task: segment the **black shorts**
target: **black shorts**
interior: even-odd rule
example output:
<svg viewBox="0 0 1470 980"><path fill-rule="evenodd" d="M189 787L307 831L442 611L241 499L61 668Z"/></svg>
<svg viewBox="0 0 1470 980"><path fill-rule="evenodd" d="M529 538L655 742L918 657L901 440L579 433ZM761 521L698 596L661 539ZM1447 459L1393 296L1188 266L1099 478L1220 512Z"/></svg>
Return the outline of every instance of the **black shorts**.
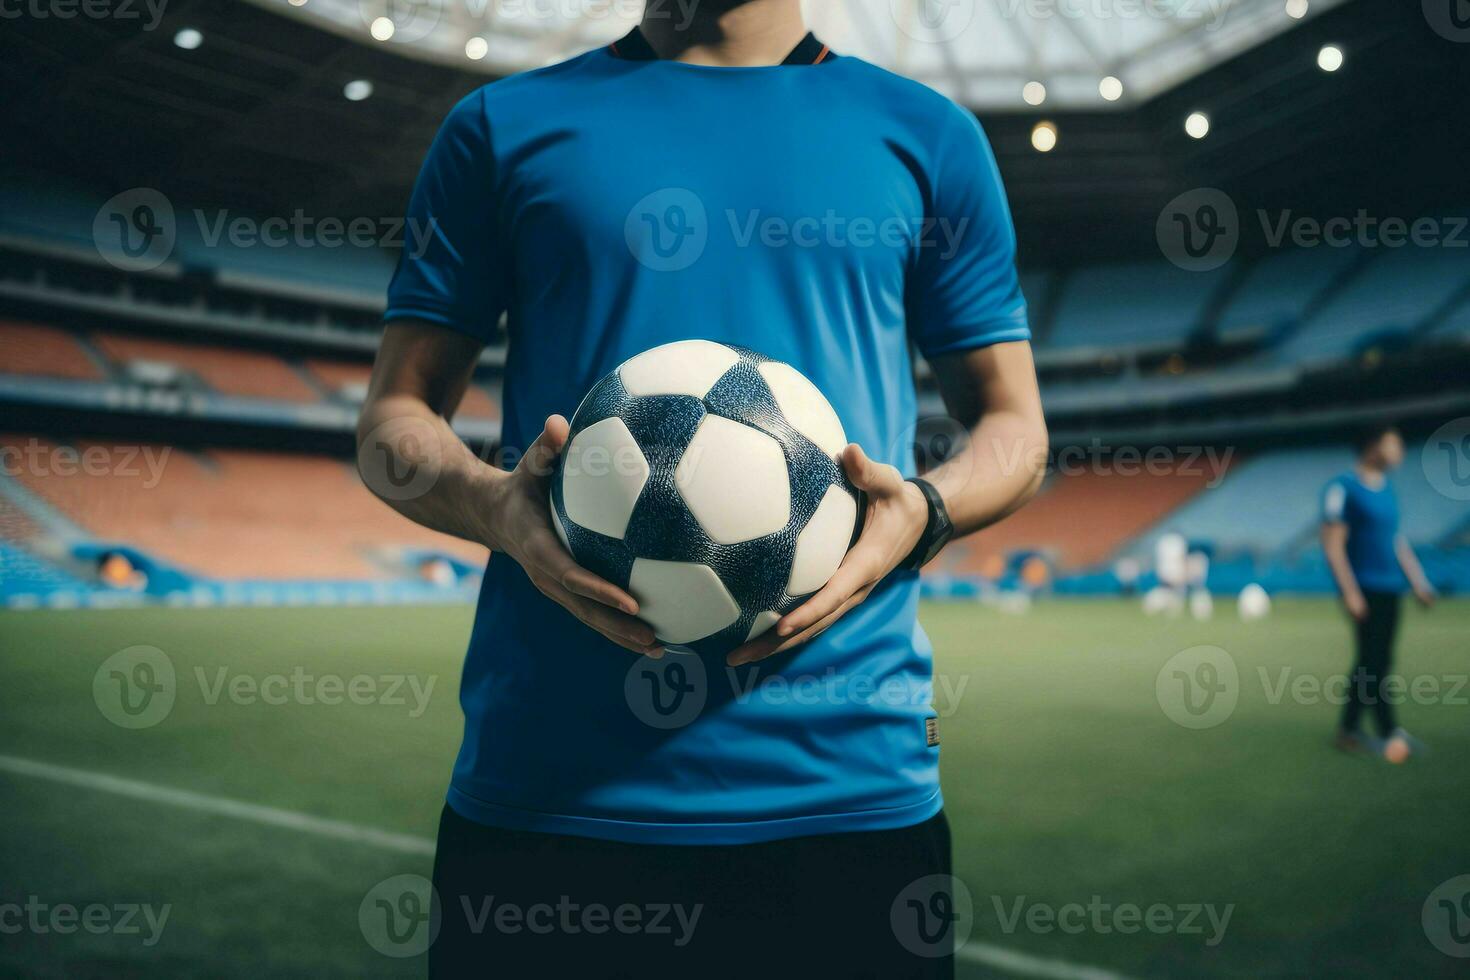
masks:
<svg viewBox="0 0 1470 980"><path fill-rule="evenodd" d="M942 813L918 825L894 830L812 836L739 846L648 845L494 828L470 821L445 806L440 825L433 880L439 904L439 930L428 955L433 978L677 978L739 977L743 980L793 978L952 978L954 929L944 919L953 902L945 893L951 869L949 826Z"/></svg>

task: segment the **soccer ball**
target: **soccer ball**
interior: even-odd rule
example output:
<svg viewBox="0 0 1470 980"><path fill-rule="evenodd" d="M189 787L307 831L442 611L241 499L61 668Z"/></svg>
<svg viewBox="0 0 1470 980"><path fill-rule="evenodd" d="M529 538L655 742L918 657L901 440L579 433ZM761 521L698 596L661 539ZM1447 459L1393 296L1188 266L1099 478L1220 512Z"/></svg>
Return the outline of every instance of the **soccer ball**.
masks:
<svg viewBox="0 0 1470 980"><path fill-rule="evenodd" d="M1271 611L1271 601L1269 595L1261 585L1253 582L1246 585L1240 592L1238 602L1238 613L1241 619L1247 621L1253 621L1265 618Z"/></svg>
<svg viewBox="0 0 1470 980"><path fill-rule="evenodd" d="M570 437L552 479L550 501L555 530L578 563L630 592L640 603L640 615L668 648L720 656L762 633L830 579L856 536L860 498L838 462L847 440L840 420L823 394L795 368L746 349L698 339L663 345L629 359L594 385L573 415Z"/></svg>

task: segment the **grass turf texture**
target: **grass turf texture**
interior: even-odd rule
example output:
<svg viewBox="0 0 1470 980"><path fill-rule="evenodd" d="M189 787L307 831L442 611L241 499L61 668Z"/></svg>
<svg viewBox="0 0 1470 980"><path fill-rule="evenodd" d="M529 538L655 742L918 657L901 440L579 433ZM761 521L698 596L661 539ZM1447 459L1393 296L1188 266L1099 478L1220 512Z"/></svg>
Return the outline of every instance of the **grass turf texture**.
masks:
<svg viewBox="0 0 1470 980"><path fill-rule="evenodd" d="M1292 697L1290 680L1346 672L1348 630L1327 601L1283 602L1264 623L1241 624L1226 605L1211 623L1146 619L1133 603L1039 603L1024 617L966 605L929 605L921 616L937 648L945 793L955 836L957 871L975 899L974 941L1142 976L1461 976L1464 964L1435 950L1421 927L1421 907L1435 885L1470 870L1470 691L1463 686L1470 603L1407 613L1399 649L1402 675L1438 678L1440 702L1400 707L1402 722L1433 749L1402 768L1329 749L1337 708L1322 696ZM469 608L0 612L0 753L431 838L460 729L456 689ZM171 904L170 918L158 944L147 949L139 936L19 932L0 938L0 974L36 976L410 976L422 974L422 959L392 960L371 951L358 929L357 908L368 888L392 874L429 872L428 859L0 772L5 831L0 857L0 902ZM434 686L421 717L404 705L207 703L195 676L289 674L298 666L315 675L410 675ZM110 654L137 643L164 649L180 673L179 700L162 724L131 732L106 721L92 700L92 675ZM1193 731L1168 720L1156 697L1155 679L1171 655L1199 643L1223 647L1240 669L1239 701L1228 720ZM1100 931L1086 912L1081 932L1027 925L1027 910L1075 905L1235 906L1221 942L1203 914L1200 934ZM987 975L984 967L961 963L961 977Z"/></svg>

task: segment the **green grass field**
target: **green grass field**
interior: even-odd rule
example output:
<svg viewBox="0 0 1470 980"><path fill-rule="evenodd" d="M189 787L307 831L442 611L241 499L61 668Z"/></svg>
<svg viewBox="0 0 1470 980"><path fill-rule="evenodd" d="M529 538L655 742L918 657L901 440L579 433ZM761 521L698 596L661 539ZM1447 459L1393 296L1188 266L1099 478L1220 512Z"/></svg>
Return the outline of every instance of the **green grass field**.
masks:
<svg viewBox="0 0 1470 980"><path fill-rule="evenodd" d="M1470 871L1469 603L1407 613L1399 649L1401 673L1420 682L1419 695L1400 709L1403 723L1433 750L1403 766L1340 755L1328 747L1337 709L1313 684L1346 670L1347 629L1328 601L1283 602L1267 622L1243 625L1226 605L1210 623L1148 619L1131 603L1045 602L1021 617L975 606L928 605L922 617L937 645L945 794L956 837L957 872L974 896L974 949L999 949L1137 976L1463 976L1466 962L1440 953L1427 938L1420 911L1436 885ZM0 613L0 755L431 838L460 730L456 686L470 608L384 609L164 610ZM421 959L393 960L371 950L358 927L358 907L370 887L395 873L428 873L430 858L18 772L0 765L0 905L36 897L49 906L169 905L169 920L153 946L147 935L25 928L0 935L0 976L421 976ZM290 675L298 667L314 675L409 675L433 687L422 715L408 704L271 704L203 693L195 677ZM108 656L139 643L164 650L181 678L173 710L157 725L130 731L107 720L93 699L93 676ZM1177 725L1161 706L1178 682L1166 660L1200 643L1224 648L1239 671L1234 711L1207 729ZM1110 918L1066 918L1072 905L1166 907L1179 922L1194 905L1231 913L1220 940L1205 914L1191 919L1200 930L1116 931ZM960 976L1004 975L1006 971L968 960ZM1061 909L1069 929L1046 927L1045 911Z"/></svg>

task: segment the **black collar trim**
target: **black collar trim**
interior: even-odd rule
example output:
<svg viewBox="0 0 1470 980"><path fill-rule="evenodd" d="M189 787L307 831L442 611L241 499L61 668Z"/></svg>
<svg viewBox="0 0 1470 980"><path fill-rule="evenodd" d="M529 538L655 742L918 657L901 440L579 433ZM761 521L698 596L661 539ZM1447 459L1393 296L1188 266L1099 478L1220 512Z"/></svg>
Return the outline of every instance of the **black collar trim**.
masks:
<svg viewBox="0 0 1470 980"><path fill-rule="evenodd" d="M658 56L636 25L627 35L607 47L614 56L625 60L646 61L658 60ZM831 57L831 50L809 31L781 63L781 65L809 65L818 64Z"/></svg>

